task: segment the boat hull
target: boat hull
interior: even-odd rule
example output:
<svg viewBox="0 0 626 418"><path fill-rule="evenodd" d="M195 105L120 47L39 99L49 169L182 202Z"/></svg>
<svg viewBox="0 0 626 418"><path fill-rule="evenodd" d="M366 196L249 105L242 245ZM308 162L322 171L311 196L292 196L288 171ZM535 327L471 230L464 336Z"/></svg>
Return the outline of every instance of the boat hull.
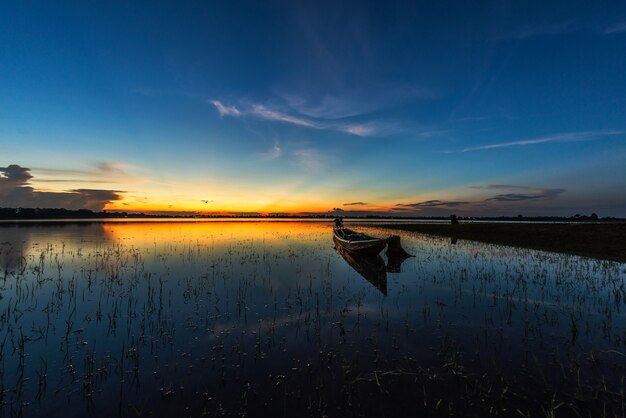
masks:
<svg viewBox="0 0 626 418"><path fill-rule="evenodd" d="M334 233L334 240L343 248L348 251L355 253L369 255L376 255L382 251L386 246L387 244L385 239L369 237L367 239L353 240L345 239L341 236L339 231L335 228Z"/></svg>

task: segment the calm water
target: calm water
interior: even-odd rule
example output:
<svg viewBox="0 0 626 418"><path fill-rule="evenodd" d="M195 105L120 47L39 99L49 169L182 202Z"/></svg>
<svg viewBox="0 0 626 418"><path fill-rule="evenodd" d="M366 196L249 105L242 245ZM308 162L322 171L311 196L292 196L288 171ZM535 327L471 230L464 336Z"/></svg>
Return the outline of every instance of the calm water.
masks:
<svg viewBox="0 0 626 418"><path fill-rule="evenodd" d="M623 415L626 363L626 265L570 256L401 233L404 248L416 256L405 260L361 259L335 250L330 222L120 222L98 223L0 225L0 411L2 416L233 416L402 416L428 413L434 415L574 416ZM385 237L389 232L358 224L359 230Z"/></svg>

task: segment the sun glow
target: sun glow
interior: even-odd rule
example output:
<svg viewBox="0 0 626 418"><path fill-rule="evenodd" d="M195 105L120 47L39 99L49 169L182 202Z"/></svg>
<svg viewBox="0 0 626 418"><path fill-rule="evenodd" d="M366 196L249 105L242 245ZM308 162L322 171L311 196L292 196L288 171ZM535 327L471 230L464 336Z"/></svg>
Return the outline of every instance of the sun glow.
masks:
<svg viewBox="0 0 626 418"><path fill-rule="evenodd" d="M250 214L267 215L279 213L290 214L313 213L324 213L332 210L333 204L327 204L311 201L288 201L276 202L267 200L255 201L249 201L237 199L220 201L205 199L179 199L173 202L168 200L147 199L142 201L125 196L121 200L108 203L104 209L108 211L118 211L152 213L184 213L206 215L231 215Z"/></svg>

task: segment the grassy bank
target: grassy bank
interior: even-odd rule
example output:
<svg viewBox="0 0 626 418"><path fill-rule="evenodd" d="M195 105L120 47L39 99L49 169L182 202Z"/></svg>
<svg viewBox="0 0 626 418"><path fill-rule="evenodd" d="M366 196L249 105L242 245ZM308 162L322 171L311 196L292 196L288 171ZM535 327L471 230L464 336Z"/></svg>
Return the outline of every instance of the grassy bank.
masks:
<svg viewBox="0 0 626 418"><path fill-rule="evenodd" d="M383 228L417 232L427 234L513 246L585 256L615 261L626 262L626 223L572 224L507 223L472 223L455 225L447 224L381 224L376 226Z"/></svg>

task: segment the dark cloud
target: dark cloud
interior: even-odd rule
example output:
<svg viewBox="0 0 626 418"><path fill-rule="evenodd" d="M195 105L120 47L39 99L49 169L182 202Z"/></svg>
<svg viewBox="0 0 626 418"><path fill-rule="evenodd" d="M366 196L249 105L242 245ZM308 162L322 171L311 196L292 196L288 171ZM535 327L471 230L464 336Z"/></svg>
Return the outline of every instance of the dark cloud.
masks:
<svg viewBox="0 0 626 418"><path fill-rule="evenodd" d="M530 200L545 199L553 199L566 190L563 189L543 189L543 190L531 193L511 193L499 194L493 197L485 200L487 201L508 202L514 202Z"/></svg>
<svg viewBox="0 0 626 418"><path fill-rule="evenodd" d="M28 168L24 168L14 164L7 167L0 167L0 193L13 188L27 183L32 177L30 173Z"/></svg>
<svg viewBox="0 0 626 418"><path fill-rule="evenodd" d="M29 182L33 177L30 173L30 169L13 164L6 167L0 167L0 207L60 208L75 210L80 209L88 209L96 211L101 211L110 202L121 199L120 191L112 190L86 189L75 189L64 192L48 192L38 191L31 187Z"/></svg>
<svg viewBox="0 0 626 418"><path fill-rule="evenodd" d="M342 212L345 211L341 208L334 208L330 211L333 212Z"/></svg>
<svg viewBox="0 0 626 418"><path fill-rule="evenodd" d="M497 202L515 202L531 200L546 199L553 199L566 190L564 189L556 189L538 188L526 186L509 185L493 184L494 185L476 186L469 186L466 188L477 190L495 190L508 191L508 193L502 193L490 198L484 200L486 202L492 201Z"/></svg>
<svg viewBox="0 0 626 418"><path fill-rule="evenodd" d="M365 202L354 202L350 203L344 203L343 206L348 206L363 205L367 205L367 203Z"/></svg>
<svg viewBox="0 0 626 418"><path fill-rule="evenodd" d="M125 175L122 164L114 162L100 162L96 164L97 169L102 173L116 175Z"/></svg>
<svg viewBox="0 0 626 418"><path fill-rule="evenodd" d="M469 204L469 202L463 201L446 201L434 200L425 201L421 202L404 204L397 204L393 210L403 210L399 208L418 208L429 207L427 208L434 207L457 207L462 205Z"/></svg>
<svg viewBox="0 0 626 418"><path fill-rule="evenodd" d="M486 202L490 201L501 202L513 202L542 199L553 199L566 190L562 189L556 189L537 188L525 186L507 185L503 185L493 184L495 185L477 186L469 186L470 189L483 190L498 190L507 191L510 193L502 193L490 198L484 200Z"/></svg>

